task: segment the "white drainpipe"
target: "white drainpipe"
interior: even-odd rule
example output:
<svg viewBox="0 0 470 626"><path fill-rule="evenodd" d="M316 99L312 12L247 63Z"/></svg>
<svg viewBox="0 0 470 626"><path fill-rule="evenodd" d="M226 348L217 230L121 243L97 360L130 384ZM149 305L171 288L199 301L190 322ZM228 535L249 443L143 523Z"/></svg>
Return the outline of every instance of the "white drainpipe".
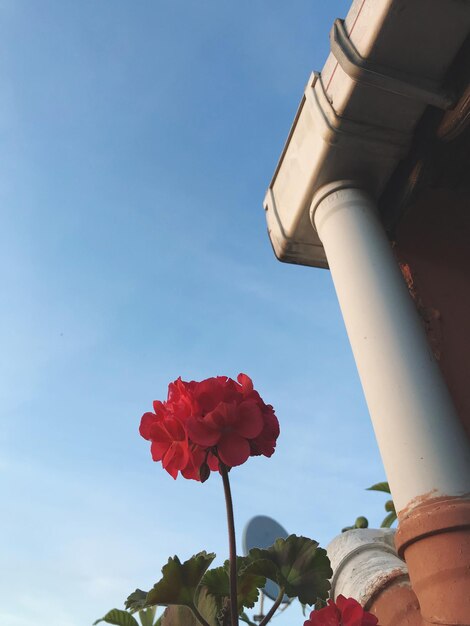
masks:
<svg viewBox="0 0 470 626"><path fill-rule="evenodd" d="M349 181L338 181L324 186L315 194L311 207L311 219L324 247L369 409L381 454L397 511L419 504L419 498L463 495L470 492L470 449L466 435L455 411L450 395L429 347L422 324L408 292L373 202L367 193Z"/></svg>

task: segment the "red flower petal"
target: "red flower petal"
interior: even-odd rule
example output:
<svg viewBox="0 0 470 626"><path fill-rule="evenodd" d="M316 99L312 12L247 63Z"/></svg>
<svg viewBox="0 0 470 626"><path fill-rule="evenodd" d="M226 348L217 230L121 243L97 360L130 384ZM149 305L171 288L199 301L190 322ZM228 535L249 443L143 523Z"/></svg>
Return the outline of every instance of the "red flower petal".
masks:
<svg viewBox="0 0 470 626"><path fill-rule="evenodd" d="M335 603L333 600L329 599L328 601L328 605L332 605L337 604L335 605L339 608L337 609L343 610L348 604L348 602L352 600L354 603L358 604L357 601L352 598L347 599L344 595L340 594L337 597Z"/></svg>
<svg viewBox="0 0 470 626"><path fill-rule="evenodd" d="M174 441L186 441L186 432L184 428L180 422L176 419L166 419L162 423L166 430L170 439Z"/></svg>
<svg viewBox="0 0 470 626"><path fill-rule="evenodd" d="M171 444L173 440L169 433L165 423L171 420L163 420L160 422L155 422L151 425L150 429L150 440L153 441L166 442L167 446Z"/></svg>
<svg viewBox="0 0 470 626"><path fill-rule="evenodd" d="M226 465L230 467L241 465L247 460L250 454L250 447L247 440L234 432L223 434L218 443L217 448L220 459Z"/></svg>
<svg viewBox="0 0 470 626"><path fill-rule="evenodd" d="M246 375L246 374L241 373L237 376L237 380L242 387L244 394L248 394L252 392L253 392L253 384L251 378Z"/></svg>
<svg viewBox="0 0 470 626"><path fill-rule="evenodd" d="M199 472L199 468L197 468L194 466L188 465L187 467L182 470L181 471L182 476L186 479L195 480L199 482L200 482Z"/></svg>
<svg viewBox="0 0 470 626"><path fill-rule="evenodd" d="M151 453L153 461L161 461L167 450L168 450L169 444L168 442L159 442L153 441L151 445Z"/></svg>
<svg viewBox="0 0 470 626"><path fill-rule="evenodd" d="M185 468L189 459L189 455L188 446L185 444L177 443L173 443L169 448L163 458L162 463L163 467L174 477L174 472L178 473L178 471Z"/></svg>
<svg viewBox="0 0 470 626"><path fill-rule="evenodd" d="M342 626L340 619L340 615L339 611L334 604L330 604L322 609L311 612L309 620L304 623L304 626Z"/></svg>
<svg viewBox="0 0 470 626"><path fill-rule="evenodd" d="M269 404L263 412L264 427L260 435L251 441L250 442L252 451L252 455L258 455L262 454L269 457L274 453L277 438L279 435L279 424L277 419L271 406Z"/></svg>
<svg viewBox="0 0 470 626"><path fill-rule="evenodd" d="M210 447L215 445L218 441L220 437L220 429L215 425L204 419L189 418L186 424L186 426L189 438L195 443L202 446Z"/></svg>
<svg viewBox="0 0 470 626"><path fill-rule="evenodd" d="M187 464L185 468L180 471L185 478L200 481L200 474L199 474L201 465L203 464L206 456L206 451L202 448L200 446L192 445L189 450L189 459Z"/></svg>
<svg viewBox="0 0 470 626"><path fill-rule="evenodd" d="M236 414L236 420L234 424L234 428L238 434L248 439L252 439L258 436L263 429L263 417L260 409L254 401L250 400L245 400L237 407Z"/></svg>
<svg viewBox="0 0 470 626"><path fill-rule="evenodd" d="M147 412L142 416L139 431L142 437L150 441L150 431L151 427L158 419L155 413Z"/></svg>
<svg viewBox="0 0 470 626"><path fill-rule="evenodd" d="M212 411L224 398L224 386L227 379L222 377L214 377L212 378L206 379L197 384L195 391L195 398L203 414Z"/></svg>
<svg viewBox="0 0 470 626"><path fill-rule="evenodd" d="M359 604L355 605L350 604L343 609L342 610L342 621L345 626L362 626L364 613L363 608Z"/></svg>
<svg viewBox="0 0 470 626"><path fill-rule="evenodd" d="M167 413L167 409L166 408L165 403L164 403L160 401L154 401L153 404L154 412L159 419L161 419L165 417Z"/></svg>
<svg viewBox="0 0 470 626"><path fill-rule="evenodd" d="M211 471L218 471L219 467L219 460L210 452L208 453L206 449L202 447L192 444L189 449L189 459L185 468L180 471L185 478L200 481L200 468L205 461Z"/></svg>
<svg viewBox="0 0 470 626"><path fill-rule="evenodd" d="M167 468L165 468L167 472L171 475L174 480L176 480L178 474L178 470L175 468L171 466Z"/></svg>
<svg viewBox="0 0 470 626"><path fill-rule="evenodd" d="M358 601L353 598L346 598L340 594L336 600L336 605L341 612L342 624L345 626L375 626L379 620L370 613L365 611Z"/></svg>
<svg viewBox="0 0 470 626"><path fill-rule="evenodd" d="M222 431L235 426L237 419L237 406L235 402L225 402L225 401L218 404L214 410L206 415L205 420L221 430Z"/></svg>

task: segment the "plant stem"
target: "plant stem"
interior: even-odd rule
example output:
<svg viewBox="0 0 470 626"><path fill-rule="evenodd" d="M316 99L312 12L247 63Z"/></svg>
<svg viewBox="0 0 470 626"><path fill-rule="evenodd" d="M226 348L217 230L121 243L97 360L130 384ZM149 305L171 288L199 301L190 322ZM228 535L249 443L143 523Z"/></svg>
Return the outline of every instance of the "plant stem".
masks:
<svg viewBox="0 0 470 626"><path fill-rule="evenodd" d="M265 617L261 622L259 626L266 626L266 625L270 620L273 616L277 609L280 605L284 596L285 590L285 589L281 587L278 595L274 603L269 611Z"/></svg>
<svg viewBox="0 0 470 626"><path fill-rule="evenodd" d="M239 622L238 617L237 574L236 549L235 527L234 524L233 505L227 468L223 463L219 461L219 467L223 482L226 505L229 542L229 546L230 568L229 572L230 592L230 600L231 622L232 626L238 626Z"/></svg>
<svg viewBox="0 0 470 626"><path fill-rule="evenodd" d="M203 625L201 626L210 626L210 625L204 618L200 613L195 605L193 605L189 607L198 621Z"/></svg>

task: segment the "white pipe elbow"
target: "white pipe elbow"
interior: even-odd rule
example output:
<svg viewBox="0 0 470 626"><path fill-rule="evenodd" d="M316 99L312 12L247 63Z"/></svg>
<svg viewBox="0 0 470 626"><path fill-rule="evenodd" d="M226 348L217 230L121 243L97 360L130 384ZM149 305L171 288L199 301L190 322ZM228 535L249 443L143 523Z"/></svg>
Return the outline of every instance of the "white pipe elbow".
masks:
<svg viewBox="0 0 470 626"><path fill-rule="evenodd" d="M345 532L333 539L327 547L327 551L333 571L330 596L335 600L339 594L356 599L365 608L377 594L398 578L402 578L404 583L408 581L408 570L406 564L397 555L394 544L394 530L386 529L353 529Z"/></svg>

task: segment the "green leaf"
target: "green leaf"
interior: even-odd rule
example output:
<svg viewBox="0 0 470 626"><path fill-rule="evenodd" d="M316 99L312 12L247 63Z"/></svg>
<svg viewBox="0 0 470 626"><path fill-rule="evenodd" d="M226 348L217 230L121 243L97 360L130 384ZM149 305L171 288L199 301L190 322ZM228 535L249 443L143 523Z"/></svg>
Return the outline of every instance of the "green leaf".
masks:
<svg viewBox="0 0 470 626"><path fill-rule="evenodd" d="M257 626L257 624L249 619L249 618L244 612L240 614L240 620L244 622L250 626Z"/></svg>
<svg viewBox="0 0 470 626"><path fill-rule="evenodd" d="M197 608L201 614L211 626L220 626L217 618L219 607L215 597L210 594L205 586L201 585L198 591L196 604Z"/></svg>
<svg viewBox="0 0 470 626"><path fill-rule="evenodd" d="M184 606L172 605L166 609L162 617L162 626L202 626L188 607Z"/></svg>
<svg viewBox="0 0 470 626"><path fill-rule="evenodd" d="M302 608L302 614L305 618L306 614L306 611L310 612L310 609L306 604L300 603Z"/></svg>
<svg viewBox="0 0 470 626"><path fill-rule="evenodd" d="M368 488L367 489L367 490L378 491L388 493L390 494L390 488L388 482L379 482Z"/></svg>
<svg viewBox="0 0 470 626"><path fill-rule="evenodd" d="M388 512L392 512L396 513L395 507L393 502L392 500L388 500L385 504L385 510Z"/></svg>
<svg viewBox="0 0 470 626"><path fill-rule="evenodd" d="M291 535L286 539L277 539L273 546L267 549L251 549L247 558L250 563L246 566L246 570L258 575L268 578L279 585L289 597L296 597L304 604L314 604L318 598L326 599L330 586L329 579L332 575L332 570L325 549L319 548L317 542L301 536Z"/></svg>
<svg viewBox="0 0 470 626"><path fill-rule="evenodd" d="M264 587L266 583L266 578L246 570L247 559L242 557L237 557L237 603L239 613L243 607L248 608L253 608L259 597L259 589ZM229 580L229 570L230 564L227 559L223 567L215 568L206 572L200 584L207 587L208 592L217 599L219 608L221 608L225 599L229 597L230 593Z"/></svg>
<svg viewBox="0 0 470 626"><path fill-rule="evenodd" d="M201 585L207 588L208 593L218 598L223 598L228 597L230 593L229 586L229 577L227 572L224 567L219 567L207 571L201 581Z"/></svg>
<svg viewBox="0 0 470 626"><path fill-rule="evenodd" d="M248 608L253 608L258 600L259 596L259 589L263 589L266 584L266 579L264 576L249 572L243 572L238 575L237 580L237 602L239 612L243 607Z"/></svg>
<svg viewBox="0 0 470 626"><path fill-rule="evenodd" d="M392 512L391 512L386 516L382 522L381 527L384 528L390 528L395 521L396 521L397 517L396 513L394 511Z"/></svg>
<svg viewBox="0 0 470 626"><path fill-rule="evenodd" d="M126 611L120 610L115 608L109 611L103 618L97 620L92 624L94 626L101 622L105 622L109 624L120 626L140 626L136 620L133 616Z"/></svg>
<svg viewBox="0 0 470 626"><path fill-rule="evenodd" d="M154 606L152 607L147 608L149 609L140 610L139 613L139 618L141 622L142 626L154 626L154 620L156 612L156 607Z"/></svg>
<svg viewBox="0 0 470 626"><path fill-rule="evenodd" d="M147 597L147 592L146 592L137 588L134 592L129 595L125 602L125 608L131 612L134 613L141 610L145 608L146 601Z"/></svg>
<svg viewBox="0 0 470 626"><path fill-rule="evenodd" d="M162 617L162 626L202 626L189 607L178 605L170 605L165 611ZM220 626L217 617L218 608L214 598L208 594L206 589L202 588L198 594L197 609L210 626Z"/></svg>
<svg viewBox="0 0 470 626"><path fill-rule="evenodd" d="M171 605L182 605L190 607L194 605L196 592L200 584L201 579L215 557L214 553L207 553L204 551L195 555L190 559L182 563L177 556L169 559L167 564L162 569L163 578L147 593L145 606L160 605L164 606Z"/></svg>

